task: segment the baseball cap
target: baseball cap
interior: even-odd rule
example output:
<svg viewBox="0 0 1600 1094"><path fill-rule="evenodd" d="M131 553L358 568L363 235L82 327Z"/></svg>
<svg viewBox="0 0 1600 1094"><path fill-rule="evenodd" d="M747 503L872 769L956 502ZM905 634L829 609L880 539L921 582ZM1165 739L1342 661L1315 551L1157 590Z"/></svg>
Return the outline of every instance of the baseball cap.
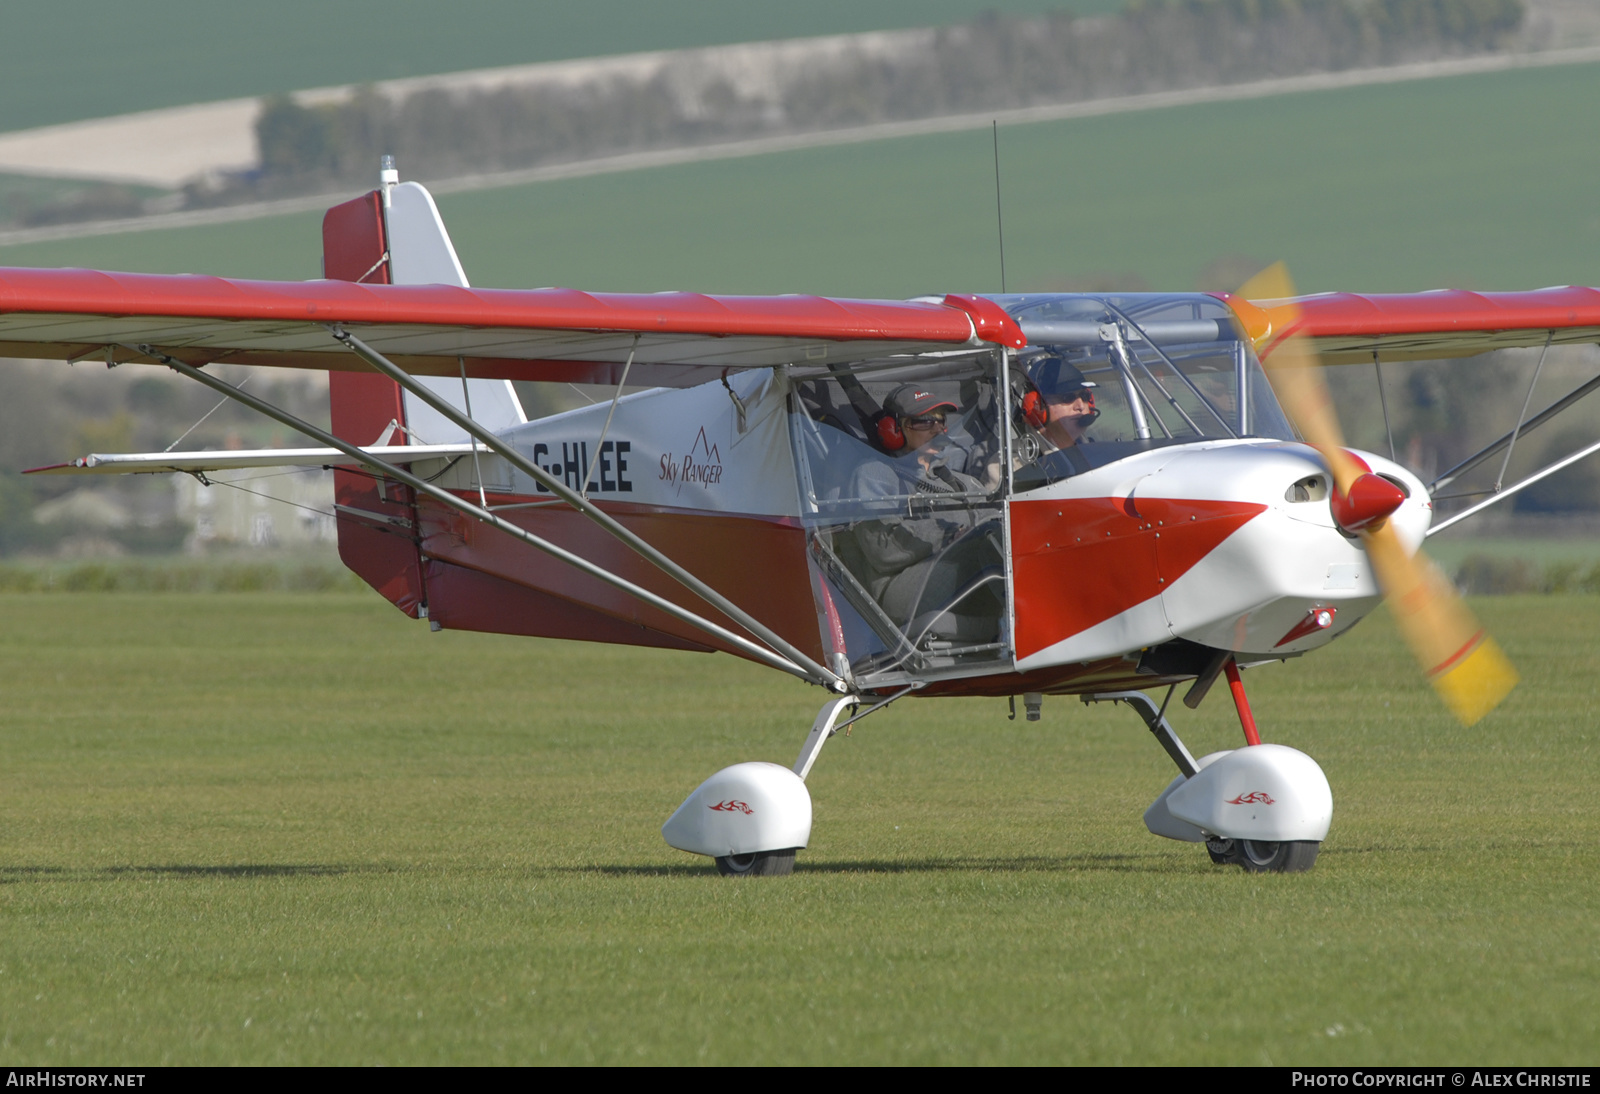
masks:
<svg viewBox="0 0 1600 1094"><path fill-rule="evenodd" d="M1086 380L1080 371L1061 357L1053 354L1046 354L1037 358L1027 366L1028 376L1041 393L1045 394L1097 387L1094 382Z"/></svg>
<svg viewBox="0 0 1600 1094"><path fill-rule="evenodd" d="M958 404L935 393L931 388L918 386L913 384L904 384L894 390L885 401L884 409L890 413L899 417L914 417L926 414L936 409L958 410Z"/></svg>

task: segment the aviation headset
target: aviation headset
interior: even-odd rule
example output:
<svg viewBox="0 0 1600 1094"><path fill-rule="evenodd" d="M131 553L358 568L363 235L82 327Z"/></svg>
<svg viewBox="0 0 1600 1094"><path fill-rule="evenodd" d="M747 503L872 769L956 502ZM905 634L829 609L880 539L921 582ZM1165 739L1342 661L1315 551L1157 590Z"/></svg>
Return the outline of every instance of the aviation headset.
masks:
<svg viewBox="0 0 1600 1094"><path fill-rule="evenodd" d="M880 444L886 452L893 453L902 450L907 443L897 416L885 410L876 415L875 432Z"/></svg>
<svg viewBox="0 0 1600 1094"><path fill-rule="evenodd" d="M1026 374L1019 371L1013 371L1011 381L1015 405L1015 425L1019 430L1025 427L1030 427L1035 430L1043 430L1048 422L1048 410L1042 395L1031 379Z"/></svg>

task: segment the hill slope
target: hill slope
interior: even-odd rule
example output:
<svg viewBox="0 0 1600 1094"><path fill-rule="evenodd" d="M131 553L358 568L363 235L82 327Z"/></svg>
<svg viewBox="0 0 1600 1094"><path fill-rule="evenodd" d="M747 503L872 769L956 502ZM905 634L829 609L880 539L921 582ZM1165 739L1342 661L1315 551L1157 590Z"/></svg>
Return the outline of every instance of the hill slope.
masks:
<svg viewBox="0 0 1600 1094"><path fill-rule="evenodd" d="M798 5L774 0L679 0L669 5L636 0L590 0L583 4L497 0L458 0L447 7L427 0L281 0L271 5L213 4L198 0L8 0L0 14L0 132L167 106L493 66L630 52L948 23L966 20L986 10L1027 13L1063 8L1087 14L1116 10L1122 0L815 0Z"/></svg>
<svg viewBox="0 0 1600 1094"><path fill-rule="evenodd" d="M1577 105L1600 99L1600 64L1437 80L1017 127L1001 131L1009 287L1192 287L1208 265L1229 255L1290 259L1305 289L1415 290L1449 285L1501 289L1600 280L1600 221L1589 182L1600 172L1600 119ZM441 197L440 205L475 284L507 286L561 284L600 290L690 289L740 293L781 292L898 296L934 289L998 289L992 154L988 133L968 132L698 164ZM203 272L245 277L304 278L318 275L318 212L254 222L0 248L0 264Z"/></svg>

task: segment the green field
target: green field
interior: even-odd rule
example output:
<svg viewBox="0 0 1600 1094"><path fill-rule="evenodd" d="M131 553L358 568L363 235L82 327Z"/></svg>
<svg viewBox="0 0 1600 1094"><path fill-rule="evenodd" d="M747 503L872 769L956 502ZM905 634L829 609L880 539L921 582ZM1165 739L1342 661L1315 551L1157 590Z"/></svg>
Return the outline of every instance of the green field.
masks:
<svg viewBox="0 0 1600 1094"><path fill-rule="evenodd" d="M1600 538L1593 535L1552 536L1548 537L1516 536L1505 533L1473 536L1464 534L1455 539L1448 530L1440 536L1427 540L1426 552L1448 571L1453 571L1466 558L1477 555L1498 559L1519 559L1541 568L1562 564L1586 567L1600 565Z"/></svg>
<svg viewBox="0 0 1600 1094"><path fill-rule="evenodd" d="M730 659L427 631L367 595L2 596L5 761L0 789L0 1044L14 1064L299 1063L1274 1063L1595 1064L1599 1042L1600 758L1593 720L1600 598L1497 598L1476 603L1526 677L1504 708L1469 730L1457 727L1414 676L1385 616L1321 655L1247 675L1267 737L1310 750L1328 771L1337 799L1334 826L1312 873L1263 877L1211 866L1199 849L1145 835L1138 815L1172 773L1131 713L1050 699L1041 723L1006 722L1002 701L905 701L828 745L811 779L817 826L793 878L733 880L662 844L656 828L699 779L731 761L792 758L819 696L812 690ZM1220 694L1179 723L1197 752L1234 745L1238 730Z"/></svg>
<svg viewBox="0 0 1600 1094"><path fill-rule="evenodd" d="M1582 65L1326 92L1003 129L1008 287L1039 289L1142 283L1151 288L1189 289L1217 259L1289 260L1304 290L1406 291L1446 286L1505 289L1600 281L1600 211L1591 194L1600 166L1600 116L1580 105L1600 99L1600 65ZM685 289L731 293L812 292L837 295L900 296L934 290L986 291L999 288L990 136L974 131L675 167L443 197L439 203L475 284L514 287L558 284L602 291ZM320 249L317 213L244 223L0 248L0 265L55 265L295 279L316 276Z"/></svg>
<svg viewBox="0 0 1600 1094"><path fill-rule="evenodd" d="M675 0L672 4L630 0L588 0L583 5L547 0L457 0L446 8L427 0L282 0L270 5L218 4L197 0L8 0L0 11L0 131L182 104L470 69L629 52L964 22L991 10L1028 15L1055 9L1091 14L1119 9L1122 0L815 0L802 4L771 0Z"/></svg>

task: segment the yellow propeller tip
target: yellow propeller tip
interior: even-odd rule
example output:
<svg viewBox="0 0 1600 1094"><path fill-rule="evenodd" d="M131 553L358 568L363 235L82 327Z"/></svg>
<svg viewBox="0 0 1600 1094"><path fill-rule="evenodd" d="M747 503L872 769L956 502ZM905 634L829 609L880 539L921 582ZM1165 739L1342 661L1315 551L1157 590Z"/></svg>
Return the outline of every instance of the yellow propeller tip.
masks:
<svg viewBox="0 0 1600 1094"><path fill-rule="evenodd" d="M1493 640L1486 637L1473 651L1456 664L1433 678L1432 682L1448 707L1464 725L1472 725L1499 705L1519 681L1518 673Z"/></svg>

